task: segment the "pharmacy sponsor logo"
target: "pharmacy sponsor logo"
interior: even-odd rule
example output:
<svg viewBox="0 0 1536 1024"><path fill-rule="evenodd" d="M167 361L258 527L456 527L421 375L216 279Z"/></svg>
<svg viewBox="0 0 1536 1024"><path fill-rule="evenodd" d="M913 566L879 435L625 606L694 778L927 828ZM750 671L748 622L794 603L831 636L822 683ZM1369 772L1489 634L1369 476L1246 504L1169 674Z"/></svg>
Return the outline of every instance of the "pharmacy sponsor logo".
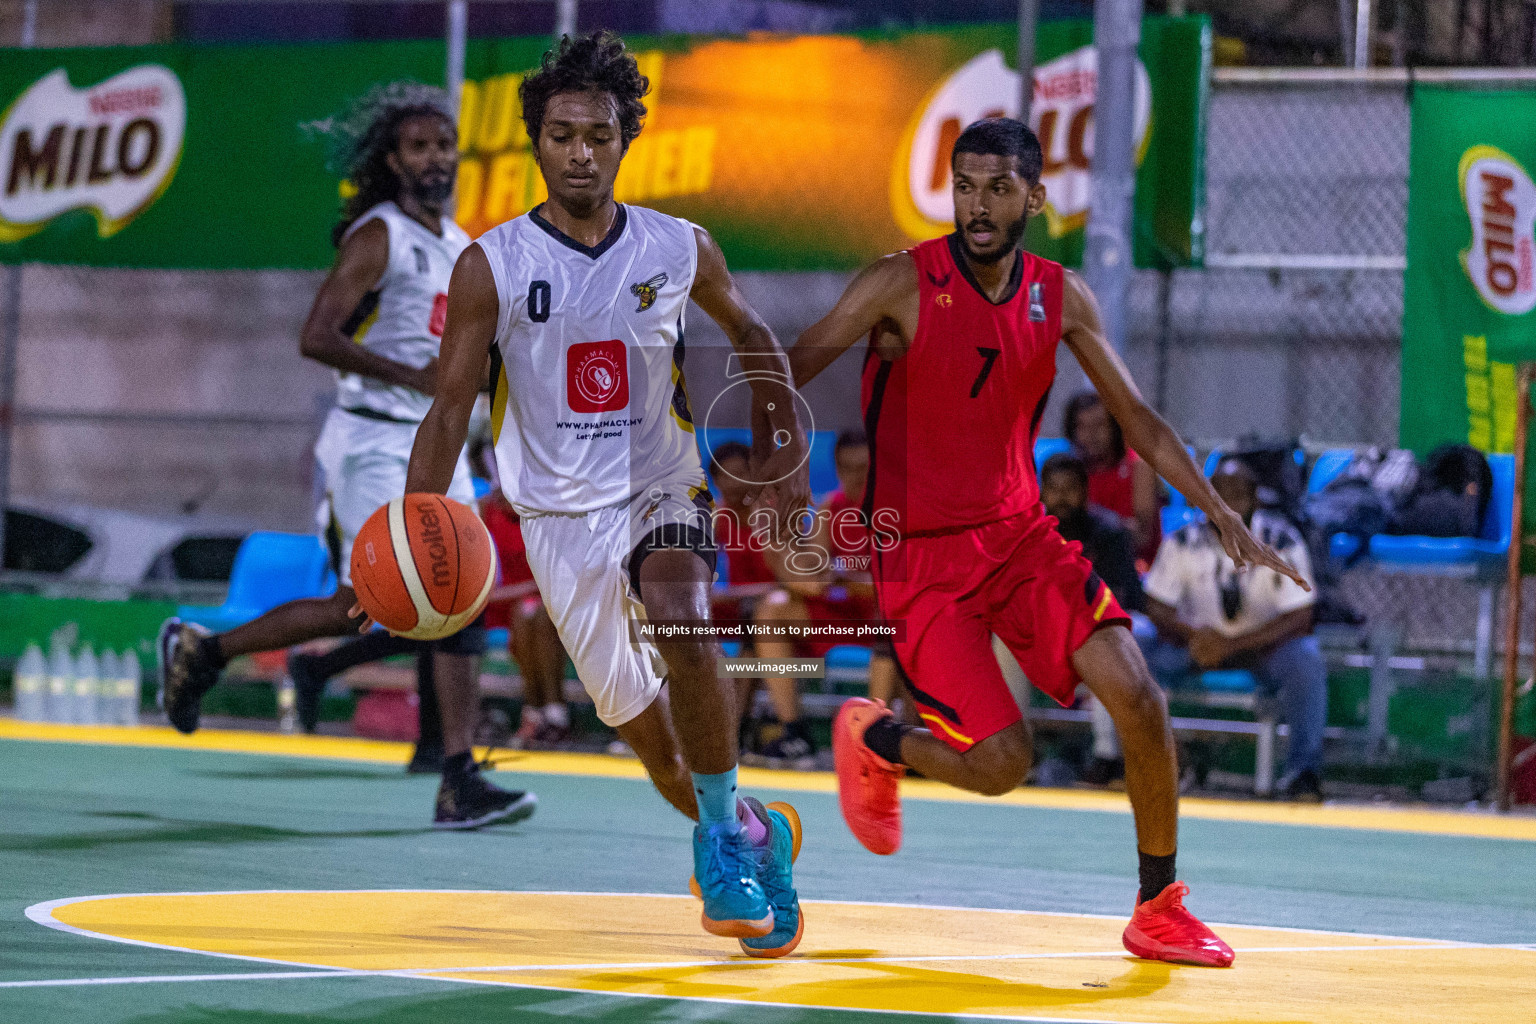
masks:
<svg viewBox="0 0 1536 1024"><path fill-rule="evenodd" d="M950 160L954 144L964 127L984 117L1018 116L1019 74L1005 64L1001 51L994 48L975 57L950 75L932 92L911 122L892 169L891 202L897 222L912 238L929 238L953 229ZM1097 53L1091 45L1067 53L1036 68L1031 120L1045 154L1041 180L1047 187L1046 216L1051 237L1059 237L1085 225L1091 198L1089 175L1093 149L1093 122L1097 80ZM1139 165L1150 139L1152 89L1150 78L1140 59L1136 66L1133 131Z"/></svg>
<svg viewBox="0 0 1536 1024"><path fill-rule="evenodd" d="M1461 253L1463 266L1482 300L1496 311L1513 316L1527 313L1536 307L1536 213L1536 186L1523 167L1510 155L1492 146L1478 145L1465 151L1457 168L1461 191L1471 225L1471 245Z"/></svg>
<svg viewBox="0 0 1536 1024"><path fill-rule="evenodd" d="M618 340L573 344L568 350L567 366L568 370L567 393L569 407L576 413L591 413L623 409L629 403L629 388L626 374L627 350L623 342Z"/></svg>
<svg viewBox="0 0 1536 1024"><path fill-rule="evenodd" d="M182 152L186 120L186 97L178 77L165 66L149 64L134 67L86 89L72 87L66 70L60 67L34 83L8 107L0 124L0 241L16 241L43 230L53 219L75 209L89 209L96 215L98 234L107 238L124 228L163 193L173 178Z"/></svg>

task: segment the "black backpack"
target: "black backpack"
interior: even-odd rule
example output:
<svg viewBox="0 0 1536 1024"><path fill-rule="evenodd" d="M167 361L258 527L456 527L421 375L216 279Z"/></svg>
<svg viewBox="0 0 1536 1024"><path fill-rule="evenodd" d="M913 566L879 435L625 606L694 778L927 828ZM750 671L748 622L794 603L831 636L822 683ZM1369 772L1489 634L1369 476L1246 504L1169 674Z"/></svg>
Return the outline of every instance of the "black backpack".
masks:
<svg viewBox="0 0 1536 1024"><path fill-rule="evenodd" d="M1493 480L1491 468L1485 455L1470 445L1459 443L1443 445L1430 452L1416 486L1393 516L1387 532L1394 534L1438 537L1479 536L1490 500Z"/></svg>

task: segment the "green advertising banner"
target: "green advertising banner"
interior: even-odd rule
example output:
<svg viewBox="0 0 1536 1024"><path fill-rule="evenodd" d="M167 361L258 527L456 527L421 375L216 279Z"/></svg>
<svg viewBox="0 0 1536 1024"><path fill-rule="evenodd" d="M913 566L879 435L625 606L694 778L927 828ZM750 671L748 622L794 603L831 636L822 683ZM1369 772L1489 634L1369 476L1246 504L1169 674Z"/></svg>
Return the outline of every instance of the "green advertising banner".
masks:
<svg viewBox="0 0 1536 1024"><path fill-rule="evenodd" d="M396 79L442 81L442 43L410 42L266 46L183 46L0 52L0 260L142 267L242 268L326 266L333 257L327 235L345 185L324 170L324 145L304 126L323 120L374 85ZM617 197L692 219L711 229L737 269L843 270L952 229L947 158L961 127L979 117L1017 112L1014 26L1001 24L926 31L716 40L630 38L652 86L646 130L627 155ZM1135 258L1141 266L1198 265L1203 257L1203 129L1211 34L1207 18L1150 18L1144 23L1136 88ZM527 210L545 198L521 119L516 89L548 44L543 38L470 41L461 116L462 161L455 216L473 235ZM1049 206L1025 240L1032 250L1070 264L1080 263L1088 204L1096 66L1091 21L1066 21L1040 26L1032 119L1043 141Z"/></svg>
<svg viewBox="0 0 1536 1024"><path fill-rule="evenodd" d="M1514 451L1516 403L1516 363L1536 358L1536 191L1531 172L1536 169L1536 91L1486 92L1419 86L1413 94L1401 386L1401 444L1422 454L1446 442L1466 442L1488 453ZM1536 491L1528 487L1526 531L1536 525Z"/></svg>

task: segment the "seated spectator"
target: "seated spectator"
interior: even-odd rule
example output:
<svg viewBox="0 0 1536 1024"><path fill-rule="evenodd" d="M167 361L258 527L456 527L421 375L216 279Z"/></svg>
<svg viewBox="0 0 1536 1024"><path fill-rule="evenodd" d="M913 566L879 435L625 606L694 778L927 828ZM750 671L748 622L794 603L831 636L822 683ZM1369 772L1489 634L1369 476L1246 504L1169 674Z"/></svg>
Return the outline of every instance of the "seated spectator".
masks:
<svg viewBox="0 0 1536 1024"><path fill-rule="evenodd" d="M1136 570L1134 545L1131 533L1122 517L1091 503L1088 497L1088 474L1085 464L1076 454L1062 453L1048 458L1041 470L1041 495L1046 512L1057 520L1057 530L1064 539L1082 544L1083 554L1126 611L1145 612L1142 584ZM1111 718L1100 702L1083 688L1082 706L1090 712L1094 736L1092 755L1081 781L1102 787L1124 776L1124 762Z"/></svg>
<svg viewBox="0 0 1536 1024"><path fill-rule="evenodd" d="M1154 470L1126 446L1120 426L1109 413L1097 394L1085 390L1068 403L1063 420L1063 435L1082 459L1088 472L1088 501L1123 517L1130 526L1137 556L1149 565L1161 541L1161 487Z"/></svg>
<svg viewBox="0 0 1536 1024"><path fill-rule="evenodd" d="M1165 686L1194 671L1223 668L1246 669L1256 676L1261 696L1278 696L1290 737L1279 791L1289 799L1321 800L1320 770L1327 705L1327 671L1316 638L1312 634L1315 597L1291 580L1265 567L1236 571L1213 528L1202 521L1166 538L1144 583L1147 613L1157 628L1157 638L1146 646L1148 664ZM1255 479L1245 463L1231 458L1220 465L1211 482L1226 503L1245 520L1255 537L1272 546L1311 582L1311 570L1305 544L1296 528L1279 515L1258 509Z"/></svg>
<svg viewBox="0 0 1536 1024"><path fill-rule="evenodd" d="M1057 530L1064 539L1081 543L1084 555L1126 611L1144 611L1142 585L1136 571L1134 543L1131 532L1121 517L1093 503L1089 496L1089 475L1084 461L1072 453L1060 453L1048 459L1041 470L1041 497L1047 513L1057 519Z"/></svg>

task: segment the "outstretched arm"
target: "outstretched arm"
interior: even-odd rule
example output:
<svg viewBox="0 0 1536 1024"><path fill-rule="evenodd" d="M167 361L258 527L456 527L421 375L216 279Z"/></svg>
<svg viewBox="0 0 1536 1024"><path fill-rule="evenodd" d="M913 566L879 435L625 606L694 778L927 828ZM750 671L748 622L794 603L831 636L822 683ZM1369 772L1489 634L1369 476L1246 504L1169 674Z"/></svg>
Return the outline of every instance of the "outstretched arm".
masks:
<svg viewBox="0 0 1536 1024"><path fill-rule="evenodd" d="M915 306L917 289L915 265L910 254L904 251L884 257L865 268L853 279L833 309L801 335L788 354L795 384L802 387L833 362L845 351L880 325L901 338L904 306ZM915 330L914 315L909 326Z"/></svg>
<svg viewBox="0 0 1536 1024"><path fill-rule="evenodd" d="M374 219L355 231L342 242L335 264L320 287L300 336L300 351L303 356L343 372L354 373L394 385L401 385L429 395L433 393L436 362L417 368L381 356L356 343L343 328L365 297L378 283L388 265L388 229L383 220Z"/></svg>
<svg viewBox="0 0 1536 1024"><path fill-rule="evenodd" d="M446 493L467 436L468 423L485 374L485 369L497 326L499 305L495 282L487 259L479 244L471 244L459 257L451 277L445 329L440 350L437 388L433 403L417 433L407 475L406 492Z"/></svg>
<svg viewBox="0 0 1536 1024"><path fill-rule="evenodd" d="M785 353L772 332L741 293L729 271L722 251L706 230L695 226L699 263L690 297L718 324L731 343L748 377L752 394L751 424L753 432L752 480L757 482L745 498L750 505L775 508L778 518L774 533L782 537L810 502L807 437L798 417L797 403Z"/></svg>
<svg viewBox="0 0 1536 1024"><path fill-rule="evenodd" d="M1063 311L1063 339L1093 384L1105 406L1119 424L1126 441L1153 469L1205 513L1220 536L1225 550L1238 568L1262 564L1295 580L1303 589L1312 589L1303 576L1271 548L1252 536L1239 516L1226 505L1198 469L1175 431L1145 402L1125 366L1105 337L1095 297L1081 277L1069 271L1065 273Z"/></svg>

